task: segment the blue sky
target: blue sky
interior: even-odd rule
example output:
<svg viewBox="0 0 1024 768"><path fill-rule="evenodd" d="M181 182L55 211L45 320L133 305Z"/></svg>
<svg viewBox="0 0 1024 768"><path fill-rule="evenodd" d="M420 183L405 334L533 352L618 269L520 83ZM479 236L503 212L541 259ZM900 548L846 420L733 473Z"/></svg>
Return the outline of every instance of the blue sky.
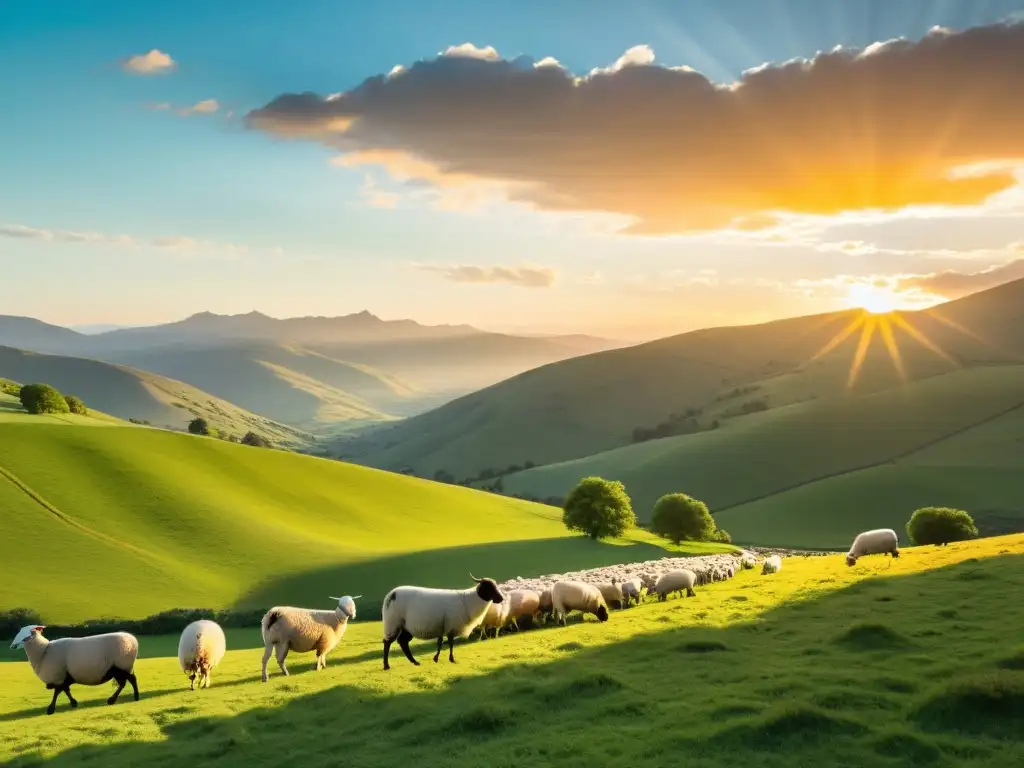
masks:
<svg viewBox="0 0 1024 768"><path fill-rule="evenodd" d="M273 315L342 314L366 308L385 317L411 317L426 322L469 322L486 328L597 332L629 336L662 335L702 325L752 321L842 306L850 277L877 281L878 275L927 275L969 264L968 273L1010 266L1024 234L1019 216L1005 214L976 228L981 235L999 232L992 243L968 244L957 251L914 244L914 222L909 223L911 246L886 246L885 237L900 237L901 219L815 221L813 243L799 221L768 243L728 234L634 236L617 231L597 212L562 213L490 198L482 206L445 205L400 183L381 166L331 164L338 152L319 141L292 140L246 125L245 116L285 93L335 94L463 43L493 47L504 58L552 56L576 76L611 64L633 46L649 45L661 66L689 65L715 82L730 83L749 68L843 46L859 48L901 35L916 41L935 24L957 30L1000 21L1024 9L1024 2L715 1L711 2L342 2L105 2L3 3L0 12L0 212L0 313L32 315L61 324L161 322L199 311L242 312L255 308ZM162 75L126 73L123 60L154 49L169 54L176 66ZM943 223L952 234L975 225L953 214ZM216 100L216 111L180 113L207 100ZM837 226L851 231L835 241L820 234Z"/></svg>

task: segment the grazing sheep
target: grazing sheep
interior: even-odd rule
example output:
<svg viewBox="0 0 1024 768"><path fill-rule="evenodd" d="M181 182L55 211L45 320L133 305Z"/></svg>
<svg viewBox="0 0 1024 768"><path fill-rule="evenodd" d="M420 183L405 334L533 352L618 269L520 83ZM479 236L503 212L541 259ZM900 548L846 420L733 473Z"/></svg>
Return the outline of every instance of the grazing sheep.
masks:
<svg viewBox="0 0 1024 768"><path fill-rule="evenodd" d="M508 622L519 629L519 622L524 619L532 621L541 614L541 594L533 590L518 589L508 592L509 609L508 614Z"/></svg>
<svg viewBox="0 0 1024 768"><path fill-rule="evenodd" d="M877 554L891 554L894 558L899 557L898 540L896 532L892 529L876 529L863 532L856 536L846 557L846 564L851 567L856 563L858 558L868 555Z"/></svg>
<svg viewBox="0 0 1024 768"><path fill-rule="evenodd" d="M392 643L397 641L408 660L415 665L419 665L411 653L409 642L412 638L429 639L437 638L437 651L432 660L438 661L444 640L448 639L450 663L455 663L453 650L455 637L465 638L483 621L490 604L501 604L504 598L495 581L489 578L479 579L469 574L476 583L475 587L462 590L438 589L404 585L391 590L385 598L382 609L383 623L383 667L390 670L389 653Z"/></svg>
<svg viewBox="0 0 1024 768"><path fill-rule="evenodd" d="M740 561L740 567L745 570L753 569L756 564L756 560L754 556L748 553L744 553Z"/></svg>
<svg viewBox="0 0 1024 768"><path fill-rule="evenodd" d="M782 560L778 554L769 556L765 560L762 569L762 575L778 573L781 569L782 565Z"/></svg>
<svg viewBox="0 0 1024 768"><path fill-rule="evenodd" d="M552 600L556 621L566 624L566 614L577 609L585 614L589 613L594 615L602 622L607 621L609 616L606 602L601 592L596 586L577 581L558 581L552 588Z"/></svg>
<svg viewBox="0 0 1024 768"><path fill-rule="evenodd" d="M725 569L725 574L727 579L731 579L735 577L735 569L733 565L728 565Z"/></svg>
<svg viewBox="0 0 1024 768"><path fill-rule="evenodd" d="M595 585L601 593L607 605L613 608L619 609L623 608L624 596L621 588L616 582L610 583L600 583Z"/></svg>
<svg viewBox="0 0 1024 768"><path fill-rule="evenodd" d="M619 585L623 596L624 606L628 608L631 599L635 605L641 603L641 591L645 589L641 579L635 577L623 582Z"/></svg>
<svg viewBox="0 0 1024 768"><path fill-rule="evenodd" d="M541 591L539 608L540 616L544 621L546 623L552 617L554 613L551 588L550 587Z"/></svg>
<svg viewBox="0 0 1024 768"><path fill-rule="evenodd" d="M200 687L209 687L211 670L222 660L226 650L226 639L222 628L216 623L210 620L199 620L191 623L184 629L179 639L178 658L182 671L191 679L190 690L194 690L198 676Z"/></svg>
<svg viewBox="0 0 1024 768"><path fill-rule="evenodd" d="M480 632L479 640L485 639L490 629L494 630L494 638L497 639L501 629L509 619L510 613L510 603L508 595L504 595L503 600L499 603L488 602L487 609L483 620L479 626Z"/></svg>
<svg viewBox="0 0 1024 768"><path fill-rule="evenodd" d="M348 621L356 616L355 600L361 596L330 597L339 602L335 610L320 610L281 606L272 607L262 618L261 628L265 651L262 662L262 682L268 682L267 667L271 654L275 653L280 669L286 677L289 673L284 662L290 650L299 653L316 652L316 671L326 668L326 655L337 646L346 630Z"/></svg>
<svg viewBox="0 0 1024 768"><path fill-rule="evenodd" d="M30 665L37 676L54 694L46 712L49 716L54 713L58 696L61 692L65 693L72 708L79 706L69 690L72 684L99 685L113 679L117 684L117 689L107 700L107 705L114 705L126 683L131 683L135 701L139 699L137 680L133 670L138 653L138 640L127 632L115 632L80 638L65 638L49 641L42 635L45 625L27 625L20 630L11 645L12 650L24 647Z"/></svg>
<svg viewBox="0 0 1024 768"><path fill-rule="evenodd" d="M685 593L687 597L692 597L696 594L693 589L696 581L696 574L692 571L684 569L680 569L667 572L659 579L655 589L660 601L665 601L668 595L675 592Z"/></svg>
<svg viewBox="0 0 1024 768"><path fill-rule="evenodd" d="M648 593L653 593L658 579L660 576L660 572L646 572L641 576L641 580Z"/></svg>

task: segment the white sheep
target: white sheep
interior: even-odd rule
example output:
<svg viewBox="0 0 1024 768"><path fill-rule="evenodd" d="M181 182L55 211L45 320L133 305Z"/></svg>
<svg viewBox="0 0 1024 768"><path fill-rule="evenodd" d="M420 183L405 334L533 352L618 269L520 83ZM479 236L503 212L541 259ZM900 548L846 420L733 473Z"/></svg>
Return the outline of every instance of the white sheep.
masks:
<svg viewBox="0 0 1024 768"><path fill-rule="evenodd" d="M742 569L746 570L754 568L756 564L756 560L754 556L749 553L744 553L740 561L740 565Z"/></svg>
<svg viewBox="0 0 1024 768"><path fill-rule="evenodd" d="M624 597L621 586L613 581L612 583L599 583L595 585L601 593L606 603L610 607L620 609L623 607Z"/></svg>
<svg viewBox="0 0 1024 768"><path fill-rule="evenodd" d="M484 618L480 625L480 640L484 639L490 630L494 630L494 638L497 639L501 629L509 619L511 607L509 597L506 593L500 603L488 602L487 609Z"/></svg>
<svg viewBox="0 0 1024 768"><path fill-rule="evenodd" d="M624 606L628 607L631 600L636 604L640 603L642 598L641 593L645 588L640 578L634 577L623 582L619 585L623 594Z"/></svg>
<svg viewBox="0 0 1024 768"><path fill-rule="evenodd" d="M589 613L594 615L602 622L607 621L609 616L606 602L601 592L596 586L578 581L557 581L552 588L552 599L554 613L557 621L566 624L566 614L577 609L585 614Z"/></svg>
<svg viewBox="0 0 1024 768"><path fill-rule="evenodd" d="M268 682L267 667L271 654L275 653L280 669L286 677L289 673L284 662L290 650L299 653L316 652L316 671L326 668L326 655L337 646L347 628L348 621L356 616L355 600L360 597L344 596L330 599L339 601L335 610L320 610L281 606L272 607L262 618L261 628L265 651L262 662L262 682Z"/></svg>
<svg viewBox="0 0 1024 768"><path fill-rule="evenodd" d="M762 571L762 575L778 573L782 567L782 561L779 555L775 554L766 558L763 564Z"/></svg>
<svg viewBox="0 0 1024 768"><path fill-rule="evenodd" d="M504 597L494 580L489 578L479 579L469 574L477 583L475 587L462 590L438 589L405 585L394 588L385 597L382 608L383 628L383 667L390 670L389 657L390 646L396 641L409 661L415 665L419 665L411 653L409 642L412 638L437 639L437 651L433 660L438 661L444 640L448 639L450 663L455 663L453 650L455 637L465 638L482 622L491 603L500 604Z"/></svg>
<svg viewBox="0 0 1024 768"><path fill-rule="evenodd" d="M541 594L534 590L518 589L508 592L509 605L508 622L518 629L520 620L528 618L531 623L541 614Z"/></svg>
<svg viewBox="0 0 1024 768"><path fill-rule="evenodd" d="M117 689L107 700L108 705L114 705L126 683L131 683L135 701L139 699L137 680L133 671L138 652L138 640L131 634L124 632L109 633L80 638L65 638L49 641L42 635L45 625L27 625L20 630L11 645L12 651L23 647L34 672L47 688L53 690L53 697L46 711L49 716L54 713L58 696L63 690L73 709L79 705L70 692L70 685L77 684L94 686L113 680L117 682Z"/></svg>
<svg viewBox="0 0 1024 768"><path fill-rule="evenodd" d="M660 601L665 601L668 595L675 592L685 593L688 598L696 595L693 589L696 582L696 574L692 571L684 569L676 569L668 572L660 577L655 587L655 591L658 595Z"/></svg>
<svg viewBox="0 0 1024 768"><path fill-rule="evenodd" d="M190 679L190 690L194 690L197 678L201 687L209 687L211 670L222 660L226 650L226 640L223 630L216 622L204 619L192 622L183 631L179 639L178 658L182 670Z"/></svg>
<svg viewBox="0 0 1024 768"><path fill-rule="evenodd" d="M868 555L877 554L890 554L895 558L899 557L898 537L894 529L876 529L864 532L856 536L846 557L846 564L851 567L856 563L858 558Z"/></svg>

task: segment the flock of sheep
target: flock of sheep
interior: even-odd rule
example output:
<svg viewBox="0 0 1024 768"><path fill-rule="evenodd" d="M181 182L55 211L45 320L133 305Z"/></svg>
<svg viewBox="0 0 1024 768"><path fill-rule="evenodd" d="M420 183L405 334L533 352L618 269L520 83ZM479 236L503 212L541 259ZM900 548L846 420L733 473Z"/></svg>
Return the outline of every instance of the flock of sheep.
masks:
<svg viewBox="0 0 1024 768"><path fill-rule="evenodd" d="M482 640L492 632L495 639L504 627L550 621L565 624L568 613L576 611L596 616L602 623L609 619L609 607L624 609L655 594L660 602L674 594L694 596L694 587L731 578L740 570L756 567L755 555L745 551L738 556L722 555L703 558L670 558L637 565L595 569L549 582L517 579L499 586L493 579L472 577L476 585L462 590L401 586L392 589L383 600L383 669L389 670L389 651L395 641L411 664L419 665L408 646L412 638L437 640L436 663L447 640L450 662L454 663L454 641L478 631ZM131 685L136 702L140 696L134 669L139 647L138 640L126 631L50 641L43 636L44 626L30 625L21 629L10 647L24 649L34 673L54 694L46 714L53 714L59 694L64 693L73 709L79 705L70 692L71 685L98 685L112 680L118 687L106 703L114 705L126 684ZM288 652L315 653L317 671L326 667L326 655L337 646L356 613L355 596L342 596L333 610L317 610L283 606L273 607L262 617L261 628L265 648L262 664L262 682L267 682L267 665L273 654L283 675L289 675L285 662ZM191 686L209 687L211 670L222 660L227 647L222 627L209 619L190 623L179 637L178 661ZM865 555L886 554L899 557L898 538L892 529L878 529L857 535L845 560L850 567ZM762 574L779 573L783 558L774 553L763 559ZM683 561L691 567L673 567Z"/></svg>

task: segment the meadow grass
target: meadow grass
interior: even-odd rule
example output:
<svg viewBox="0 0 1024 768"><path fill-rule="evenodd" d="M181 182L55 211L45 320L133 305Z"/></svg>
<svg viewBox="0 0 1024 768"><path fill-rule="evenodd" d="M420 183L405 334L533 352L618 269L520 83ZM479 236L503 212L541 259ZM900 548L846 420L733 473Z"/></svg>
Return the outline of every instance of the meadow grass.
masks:
<svg viewBox="0 0 1024 768"><path fill-rule="evenodd" d="M18 421L0 422L0 524L5 535L0 563L0 608L29 607L51 622L64 624L106 616L137 618L171 608L262 608L278 602L319 606L331 595L362 594L376 606L396 580L445 587L464 586L470 572L497 578L651 559L674 550L640 529L621 542L594 542L564 530L559 509L463 488L297 454L229 444L223 441L136 427L86 429L22 416ZM691 544L678 552L729 551L720 544Z"/></svg>
<svg viewBox="0 0 1024 768"><path fill-rule="evenodd" d="M392 766L410 764L458 764L592 766L681 765L711 768L726 766L1013 766L1024 760L1024 648L1014 627L1024 626L1024 603L1011 597L1024 589L1024 536L1017 535L937 547L905 549L898 561L876 556L847 569L841 556L787 558L781 573L767 577L754 570L699 589L695 598L650 603L613 613L607 624L588 620L456 645L457 665L431 663L432 642L413 644L420 668L394 657L390 673L380 669L380 624L356 620L322 672L313 672L311 657L292 657L289 679L273 673L268 684L259 683L260 650L235 648L235 635L209 690L190 692L174 657L144 658L136 664L143 698L105 706L106 686L76 690L82 706L71 711L63 700L52 718L43 714L50 696L25 663L0 664L0 763L65 765L150 766L191 764ZM141 638L143 655L148 644L173 652L175 638Z"/></svg>

